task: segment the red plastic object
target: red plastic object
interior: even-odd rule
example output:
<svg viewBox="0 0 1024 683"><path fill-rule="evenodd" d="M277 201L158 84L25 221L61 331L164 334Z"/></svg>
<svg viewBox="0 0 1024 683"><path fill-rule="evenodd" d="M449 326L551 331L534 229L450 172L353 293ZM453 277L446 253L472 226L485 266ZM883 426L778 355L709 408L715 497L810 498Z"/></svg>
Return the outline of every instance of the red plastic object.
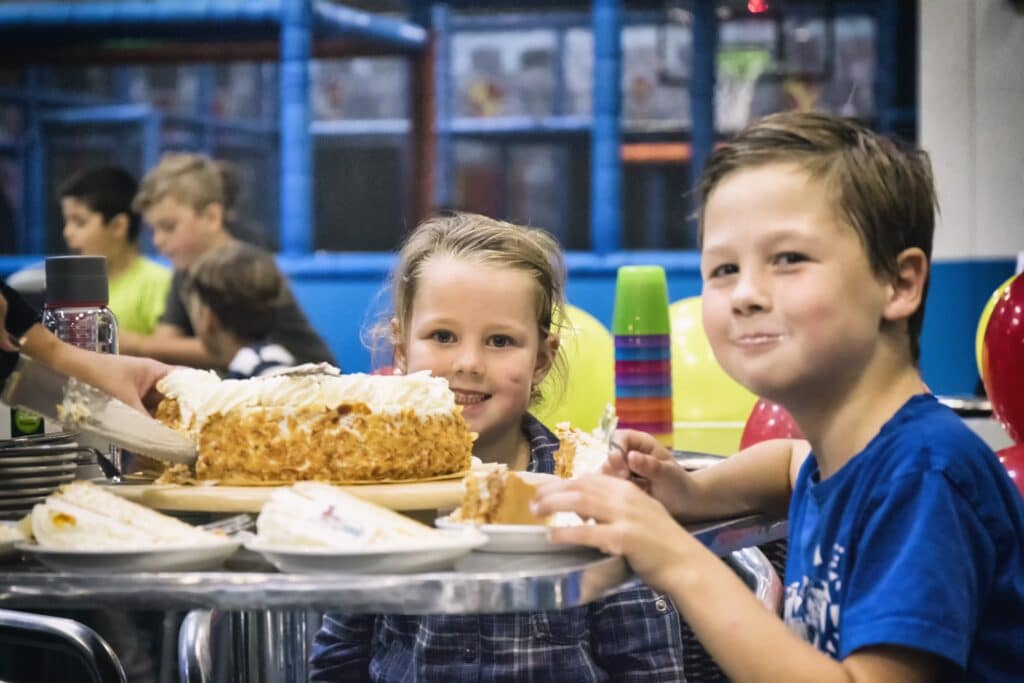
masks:
<svg viewBox="0 0 1024 683"><path fill-rule="evenodd" d="M803 434L791 415L779 405L765 399L759 399L748 418L741 437L740 444L741 450L762 441L779 438L789 438L804 439Z"/></svg>
<svg viewBox="0 0 1024 683"><path fill-rule="evenodd" d="M1000 461L1003 465L1019 491L1024 497L1024 444L1018 444L1001 450L996 453Z"/></svg>
<svg viewBox="0 0 1024 683"><path fill-rule="evenodd" d="M982 354L983 381L995 414L1016 444L1024 443L1024 277L1018 275L1010 284L992 310L985 333Z"/></svg>

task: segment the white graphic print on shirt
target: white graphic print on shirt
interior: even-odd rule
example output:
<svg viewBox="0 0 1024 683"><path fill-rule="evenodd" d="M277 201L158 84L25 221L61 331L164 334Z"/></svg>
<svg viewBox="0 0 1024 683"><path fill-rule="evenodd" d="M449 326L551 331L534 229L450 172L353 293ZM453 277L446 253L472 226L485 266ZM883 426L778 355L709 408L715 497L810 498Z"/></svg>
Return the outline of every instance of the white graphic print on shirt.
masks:
<svg viewBox="0 0 1024 683"><path fill-rule="evenodd" d="M845 553L845 547L834 543L831 557L826 567L822 567L821 546L814 548L813 567L800 580L787 584L784 609L784 621L794 633L820 650L837 657L839 642L840 609L842 585L840 570Z"/></svg>

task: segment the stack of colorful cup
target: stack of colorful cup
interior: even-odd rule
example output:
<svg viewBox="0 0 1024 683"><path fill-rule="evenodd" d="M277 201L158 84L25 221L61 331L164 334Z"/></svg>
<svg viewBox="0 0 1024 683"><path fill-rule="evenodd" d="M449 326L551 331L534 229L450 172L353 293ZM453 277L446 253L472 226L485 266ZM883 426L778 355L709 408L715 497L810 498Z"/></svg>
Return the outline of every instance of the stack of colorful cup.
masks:
<svg viewBox="0 0 1024 683"><path fill-rule="evenodd" d="M666 279L664 270L658 266L624 266L618 271L613 322L613 330L615 345L615 371L616 405L620 428L636 429L650 433L663 445L671 448L673 439L670 322Z"/></svg>

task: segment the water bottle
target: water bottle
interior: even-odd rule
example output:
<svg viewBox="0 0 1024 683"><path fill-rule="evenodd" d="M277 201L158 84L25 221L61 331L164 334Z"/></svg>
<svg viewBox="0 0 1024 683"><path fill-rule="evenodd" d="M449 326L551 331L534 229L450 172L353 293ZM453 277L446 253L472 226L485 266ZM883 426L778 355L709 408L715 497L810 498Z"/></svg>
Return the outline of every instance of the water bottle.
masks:
<svg viewBox="0 0 1024 683"><path fill-rule="evenodd" d="M109 297L105 258L101 256L59 256L47 258L45 266L47 287L43 313L43 325L62 340L79 347L102 353L118 353L116 318L107 306Z"/></svg>
<svg viewBox="0 0 1024 683"><path fill-rule="evenodd" d="M109 297L105 256L58 256L47 258L45 263L46 279L46 295L42 319L43 325L61 340L78 347L101 353L118 354L118 335L116 318L107 306ZM121 454L119 449L109 444L90 444L107 451L112 462L120 469L121 463ZM80 467L78 475L79 479L103 473L96 467L86 472Z"/></svg>
<svg viewBox="0 0 1024 683"><path fill-rule="evenodd" d="M619 420L618 427L650 432L663 446L671 447L673 438L670 321L665 271L660 266L625 266L618 270L613 323L615 350L615 368L616 410Z"/></svg>

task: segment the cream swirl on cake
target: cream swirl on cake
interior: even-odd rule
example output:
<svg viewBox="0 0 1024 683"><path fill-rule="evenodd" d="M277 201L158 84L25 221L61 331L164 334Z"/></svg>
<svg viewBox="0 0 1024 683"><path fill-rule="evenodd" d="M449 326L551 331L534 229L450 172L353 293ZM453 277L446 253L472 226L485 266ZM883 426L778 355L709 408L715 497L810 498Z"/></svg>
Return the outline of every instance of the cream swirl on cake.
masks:
<svg viewBox="0 0 1024 683"><path fill-rule="evenodd" d="M345 375L307 370L247 380L220 380L210 372L182 369L173 371L157 385L166 398L157 410L158 419L193 436L200 452L195 474L198 479L215 479L225 483L277 483L307 480L343 482L420 479L453 474L468 469L473 439L445 379L421 373L405 376Z"/></svg>

